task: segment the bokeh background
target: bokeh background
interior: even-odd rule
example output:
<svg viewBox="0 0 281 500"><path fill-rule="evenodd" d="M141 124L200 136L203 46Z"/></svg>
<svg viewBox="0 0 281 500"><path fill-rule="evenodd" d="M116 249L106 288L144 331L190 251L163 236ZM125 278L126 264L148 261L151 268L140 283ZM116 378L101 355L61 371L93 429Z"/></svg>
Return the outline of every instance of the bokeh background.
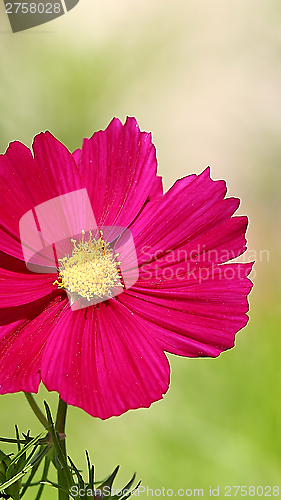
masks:
<svg viewBox="0 0 281 500"><path fill-rule="evenodd" d="M238 214L248 214L250 221L247 235L249 251L244 260L257 260L252 276L255 286L250 297L250 323L238 334L235 348L216 359L187 359L169 356L172 370L171 388L162 401L153 404L150 409L140 409L104 422L92 418L81 410L70 407L67 428L69 453L80 468L85 470L84 449L88 449L101 479L118 464L122 466L116 485L121 487L135 470L145 486L152 488L204 488L204 496L209 496L209 487L220 487L222 497L226 485L281 486L281 362L280 254L281 120L281 6L280 0L117 0L80 0L79 4L66 15L45 25L12 35L4 7L0 1L0 151L4 152L9 142L16 139L30 146L34 135L47 128L72 151L80 146L83 137L90 137L94 131L105 128L114 115L124 121L127 115L136 116L142 130L152 131L159 162L159 169L167 190L178 177L201 171L210 164L213 178L226 178L230 195L243 199ZM33 434L41 431L22 394L0 397L0 435L11 436L16 422L24 432L30 427ZM47 398L55 412L57 397L41 388L37 402ZM57 493L49 488L44 494L45 499L56 498ZM27 500L35 497L35 492L25 496Z"/></svg>

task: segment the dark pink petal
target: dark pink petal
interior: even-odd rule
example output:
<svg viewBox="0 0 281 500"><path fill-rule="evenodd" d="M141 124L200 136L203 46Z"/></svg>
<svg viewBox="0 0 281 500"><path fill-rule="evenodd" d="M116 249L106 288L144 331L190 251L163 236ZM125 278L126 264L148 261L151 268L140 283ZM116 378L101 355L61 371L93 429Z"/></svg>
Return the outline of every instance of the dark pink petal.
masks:
<svg viewBox="0 0 281 500"><path fill-rule="evenodd" d="M0 269L0 308L9 307L13 307L35 301L42 297L50 294L56 290L53 284L57 277L56 274L23 274L16 272Z"/></svg>
<svg viewBox="0 0 281 500"><path fill-rule="evenodd" d="M151 247L143 247L139 261L146 258L148 262L144 262L139 269L139 278L134 288L148 288L152 289L156 288L177 288L181 285L187 284L190 280L197 279L212 272L209 268L235 258L241 254L246 250L246 246L245 233L247 225L247 217L233 217L227 220L195 238L185 245L178 248L173 248L167 252L164 244L152 253Z"/></svg>
<svg viewBox="0 0 281 500"><path fill-rule="evenodd" d="M163 188L162 177L158 176L157 175L149 194L149 201L153 201L157 199L163 195Z"/></svg>
<svg viewBox="0 0 281 500"><path fill-rule="evenodd" d="M156 170L157 166L155 148L151 141L151 134L140 132L137 122L134 118L128 118L124 126L118 119L113 119L105 131L96 132L90 140L85 140L83 145L79 168L81 175L85 182L91 201L94 213L99 226L117 225L127 227L137 215L151 194L153 198L161 193L160 181L156 176Z"/></svg>
<svg viewBox="0 0 281 500"><path fill-rule="evenodd" d="M29 274L31 272L26 268L26 263L21 260L15 258L5 253L0 251L0 258L1 268L16 272Z"/></svg>
<svg viewBox="0 0 281 500"><path fill-rule="evenodd" d="M38 171L43 173L44 179L48 188L48 197L47 199L81 189L83 187L78 169L72 155L65 146L62 145L53 135L48 132L39 134L35 137L33 145L34 156ZM53 194L49 197L49 193Z"/></svg>
<svg viewBox="0 0 281 500"><path fill-rule="evenodd" d="M76 149L72 154L73 157L77 165L79 164L80 159L82 150L80 149Z"/></svg>
<svg viewBox="0 0 281 500"><path fill-rule="evenodd" d="M178 290L135 291L131 289L118 296L118 300L134 313L150 323L153 335L158 338L163 349L176 354L191 356L217 356L220 352L233 346L235 333L245 326L248 320L246 313L248 309L247 294L251 291L252 283L247 277L253 264L238 264L230 264L214 267L209 275L202 276L199 280L194 279L184 285L179 284Z"/></svg>
<svg viewBox="0 0 281 500"><path fill-rule="evenodd" d="M63 194L83 188L77 166L70 152L48 132L36 136L34 143L35 159L28 148L19 142L12 143L5 154L0 156L0 188L1 192L0 205L0 249L6 253L24 261L20 240L19 223L22 216L37 205Z"/></svg>
<svg viewBox="0 0 281 500"><path fill-rule="evenodd" d="M125 307L112 298L109 302L75 312L65 308L55 320L53 329L44 352L42 363L42 380L49 391L54 390L60 393L61 398L69 404L80 407L90 414L105 419L115 415L119 415L130 409L141 407L149 407L152 402L161 399L163 394L167 391L169 382L169 364L162 350L146 330L141 321Z"/></svg>
<svg viewBox="0 0 281 500"><path fill-rule="evenodd" d="M183 246L193 242L197 238L204 235L230 218L238 207L240 201L234 198L224 199L226 189L224 181L211 181L208 168L198 176L193 175L180 180L163 196L156 201L147 205L130 228L133 234L140 262L148 260L142 256L145 248L149 250L153 257L157 251L157 259L166 252ZM242 245L241 252L245 250L246 246Z"/></svg>
<svg viewBox="0 0 281 500"><path fill-rule="evenodd" d="M0 394L12 393L20 391L29 392L37 392L41 378L40 373L42 353L54 321L56 316L65 303L60 297L55 298L50 304L50 297L46 297L34 303L9 309L2 309L0 312Z"/></svg>
<svg viewBox="0 0 281 500"><path fill-rule="evenodd" d="M22 173L18 172L18 165L15 159L15 166L11 160L17 150L20 158L20 163L23 172L33 170L34 164L30 150L20 143L17 142L10 145L5 155L0 155L0 189L1 193L0 202L0 246L1 250L24 261L22 249L20 242L19 229L19 220L33 205L27 185L23 178Z"/></svg>

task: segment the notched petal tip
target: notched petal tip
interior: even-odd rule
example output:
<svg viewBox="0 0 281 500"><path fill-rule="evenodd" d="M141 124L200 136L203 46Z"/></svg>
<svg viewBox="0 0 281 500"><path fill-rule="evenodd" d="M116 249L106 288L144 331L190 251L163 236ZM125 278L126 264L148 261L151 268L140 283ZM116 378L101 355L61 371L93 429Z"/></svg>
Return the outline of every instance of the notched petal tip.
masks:
<svg viewBox="0 0 281 500"><path fill-rule="evenodd" d="M28 147L23 143L20 141L13 141L9 143L4 153L2 154L0 154L0 158L6 157L8 159L16 154L18 154L21 152L23 152L29 155L32 155L32 153Z"/></svg>
<svg viewBox="0 0 281 500"><path fill-rule="evenodd" d="M131 116L126 115L128 116L126 116L125 125L128 123L135 125L139 130L139 125L135 117Z"/></svg>
<svg viewBox="0 0 281 500"><path fill-rule="evenodd" d="M36 150L36 148L38 144L40 145L46 143L49 147L53 144L57 144L61 147L65 148L68 151L67 147L53 135L50 131L46 130L34 136L32 143L32 148L34 152L34 146Z"/></svg>
<svg viewBox="0 0 281 500"><path fill-rule="evenodd" d="M77 165L79 165L79 163L81 156L82 150L78 148L79 149L77 149L74 151L73 151L72 155Z"/></svg>

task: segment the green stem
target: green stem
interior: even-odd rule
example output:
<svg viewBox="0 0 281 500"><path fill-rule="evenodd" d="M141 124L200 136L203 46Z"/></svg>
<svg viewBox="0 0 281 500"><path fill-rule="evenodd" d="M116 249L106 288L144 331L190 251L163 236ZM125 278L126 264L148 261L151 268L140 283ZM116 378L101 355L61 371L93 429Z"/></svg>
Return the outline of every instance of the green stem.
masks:
<svg viewBox="0 0 281 500"><path fill-rule="evenodd" d="M29 404L35 415L47 431L49 431L49 425L47 420L37 404L34 398L31 393L24 393L27 400Z"/></svg>
<svg viewBox="0 0 281 500"><path fill-rule="evenodd" d="M57 413L55 428L58 433L59 431L59 434L64 434L65 432L66 417L67 411L67 404L61 399L59 399L59 403Z"/></svg>
<svg viewBox="0 0 281 500"><path fill-rule="evenodd" d="M59 434L65 434L65 429L67 410L67 404L61 399L59 399L55 428ZM57 474L58 480L58 484L63 487L67 490L68 488L68 483L65 474L64 470L58 468ZM69 500L69 495L62 490L58 490L58 500ZM66 451L66 444L65 439L61 439L60 442L61 448L66 460L67 460Z"/></svg>

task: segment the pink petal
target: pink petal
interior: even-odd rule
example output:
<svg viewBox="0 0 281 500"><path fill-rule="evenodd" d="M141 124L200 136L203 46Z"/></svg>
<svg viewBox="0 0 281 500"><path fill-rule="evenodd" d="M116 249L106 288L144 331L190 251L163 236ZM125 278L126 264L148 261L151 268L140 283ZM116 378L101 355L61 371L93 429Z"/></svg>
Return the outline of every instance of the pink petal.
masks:
<svg viewBox="0 0 281 500"><path fill-rule="evenodd" d="M26 267L26 263L21 260L15 258L5 253L0 251L0 260L2 268L5 269L16 272L29 274L30 273Z"/></svg>
<svg viewBox="0 0 281 500"><path fill-rule="evenodd" d="M0 187L1 191L0 208L0 249L6 253L24 261L20 240L19 227L19 221L23 215L37 205L63 194L82 188L80 177L76 164L70 152L48 132L37 135L34 141L34 159L28 148L19 142L12 143L5 154L0 156Z"/></svg>
<svg viewBox="0 0 281 500"><path fill-rule="evenodd" d="M229 219L193 239L185 245L176 248L176 242L174 240L175 247L168 250L164 247L169 244L169 240L163 241L163 246L156 249L148 246L143 247L139 253L139 278L135 287L140 288L177 288L181 285L193 279L194 273L199 278L209 272L208 268L226 261L232 260L241 254L246 250L246 246L245 233L247 225L247 217L233 217ZM143 264L140 263L144 260Z"/></svg>
<svg viewBox="0 0 281 500"><path fill-rule="evenodd" d="M53 284L57 277L55 274L49 274L45 275L32 273L33 274L19 274L21 273L5 270L0 268L0 308L16 306L29 303L37 300L56 291L56 289Z"/></svg>
<svg viewBox="0 0 281 500"><path fill-rule="evenodd" d="M72 155L74 159L76 164L78 165L80 160L82 150L80 149L76 149L72 154Z"/></svg>
<svg viewBox="0 0 281 500"><path fill-rule="evenodd" d="M151 337L137 317L113 298L109 302L99 304L99 306L73 312L69 309L65 308L55 320L53 329L44 352L42 363L42 380L49 391L54 390L59 392L62 399L68 403L82 408L91 415L105 419L115 415L119 415L130 409L141 407L149 407L152 402L161 399L163 394L167 391L169 382L169 367L167 359L156 341Z"/></svg>
<svg viewBox="0 0 281 500"><path fill-rule="evenodd" d="M77 166L71 154L66 147L61 144L49 131L36 136L34 140L33 146L35 161L38 168L38 172L45 173L44 177L48 188L48 197L45 201L51 198L77 190L81 189L83 187Z"/></svg>
<svg viewBox="0 0 281 500"><path fill-rule="evenodd" d="M149 196L149 201L153 201L159 198L163 195L163 188L162 177L158 176L156 176L156 178L150 191Z"/></svg>
<svg viewBox="0 0 281 500"><path fill-rule="evenodd" d="M118 119L113 119L105 131L96 132L90 140L85 140L83 145L79 168L89 194L95 216L99 226L117 225L127 227L137 215L151 194L153 198L161 193L160 183L156 176L156 170L157 166L155 148L151 141L151 135L140 131L135 118L128 118L124 126Z"/></svg>
<svg viewBox="0 0 281 500"><path fill-rule="evenodd" d="M33 170L34 164L30 150L20 143L16 142L10 145L5 155L0 155L0 188L1 192L0 203L0 246L1 250L24 261L22 249L20 242L19 229L19 220L34 205L30 197L27 183L25 183L21 172L17 172L19 164L23 172ZM12 162L17 151L19 158L14 165ZM16 163L20 158L20 164Z"/></svg>
<svg viewBox="0 0 281 500"><path fill-rule="evenodd" d="M160 252L164 253L174 248L182 247L218 226L231 217L239 205L239 200L232 198L224 199L226 189L224 181L211 181L208 168L198 176L190 176L180 180L161 198L147 205L130 228L133 234L140 260L147 260L142 258L143 248L149 248L151 254L157 253L159 258ZM242 245L241 251L245 250L246 246Z"/></svg>
<svg viewBox="0 0 281 500"><path fill-rule="evenodd" d="M251 291L252 283L247 277L253 264L238 264L230 264L214 267L209 275L206 275L199 280L194 279L182 285L176 290L137 290L130 289L118 296L118 300L134 313L148 322L147 330L152 332L155 337L159 339L162 348L172 353L189 356L217 356L221 351L233 347L235 334L246 325L248 318L246 314L248 310L247 294Z"/></svg>
<svg viewBox="0 0 281 500"><path fill-rule="evenodd" d="M46 297L34 303L9 309L2 309L0 312L0 394L12 393L20 391L29 392L37 392L41 377L40 374L42 352L44 348L53 322L56 315L66 301L58 297L49 304L51 297Z"/></svg>

